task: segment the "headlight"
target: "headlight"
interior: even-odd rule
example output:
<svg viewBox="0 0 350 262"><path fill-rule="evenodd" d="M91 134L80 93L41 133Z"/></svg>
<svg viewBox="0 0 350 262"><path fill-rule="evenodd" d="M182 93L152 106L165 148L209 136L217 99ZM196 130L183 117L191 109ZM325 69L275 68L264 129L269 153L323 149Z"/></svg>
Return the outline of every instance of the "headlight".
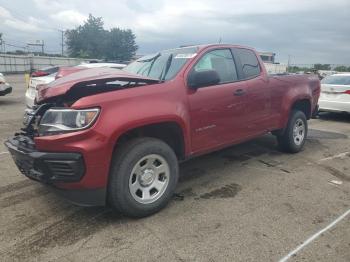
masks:
<svg viewBox="0 0 350 262"><path fill-rule="evenodd" d="M51 109L47 110L41 119L40 122L38 131L40 135L49 135L58 134L77 131L88 128L93 124L96 119L98 115L100 110L97 108L90 109L77 110L71 109Z"/></svg>

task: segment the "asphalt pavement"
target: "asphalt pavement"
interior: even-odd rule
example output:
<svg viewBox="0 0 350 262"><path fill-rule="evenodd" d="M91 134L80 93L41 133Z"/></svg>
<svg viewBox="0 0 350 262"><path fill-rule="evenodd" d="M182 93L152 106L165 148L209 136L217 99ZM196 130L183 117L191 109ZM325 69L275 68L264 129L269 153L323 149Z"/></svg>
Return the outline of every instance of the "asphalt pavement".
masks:
<svg viewBox="0 0 350 262"><path fill-rule="evenodd" d="M14 86L13 93L0 98L0 261L209 261L279 261L290 254L290 261L350 261L350 214L338 221L339 217L350 210L350 115L322 114L319 119L309 121L309 134L304 150L297 154L286 154L278 151L275 138L269 135L185 162L180 167L181 179L172 201L164 210L150 217L142 219L130 219L113 212L108 208L86 208L74 206L52 193L50 189L21 175L2 143L21 127L23 111L25 107L24 98L25 87L23 75L7 76L7 80ZM334 222L332 228L321 231ZM309 243L304 242L316 235ZM300 251L292 252L301 245Z"/></svg>

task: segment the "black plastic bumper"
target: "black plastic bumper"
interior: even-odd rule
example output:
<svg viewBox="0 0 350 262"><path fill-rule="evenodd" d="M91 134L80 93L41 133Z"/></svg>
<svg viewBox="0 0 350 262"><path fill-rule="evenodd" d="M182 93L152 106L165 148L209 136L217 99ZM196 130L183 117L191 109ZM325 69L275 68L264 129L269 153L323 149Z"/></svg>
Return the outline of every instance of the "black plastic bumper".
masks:
<svg viewBox="0 0 350 262"><path fill-rule="evenodd" d="M5 146L7 147L13 158L15 163L21 172L26 176L32 179L51 184L55 182L76 182L82 179L85 172L85 167L83 157L80 153L62 153L40 152L35 149L34 141L28 137L19 135L10 138L5 142Z"/></svg>
<svg viewBox="0 0 350 262"><path fill-rule="evenodd" d="M75 204L82 206L104 206L106 203L106 188L90 189L66 189L58 188L53 185L56 182L76 182L82 179L85 172L85 167L82 155L78 153L62 153L40 152L35 149L34 141L28 137L23 135L19 135L8 139L5 144L11 154L14 161L21 172L30 179L36 180L44 183L51 187L54 192L62 197Z"/></svg>
<svg viewBox="0 0 350 262"><path fill-rule="evenodd" d="M0 96L3 96L8 94L12 92L12 88L13 87L9 86L3 90L0 90Z"/></svg>

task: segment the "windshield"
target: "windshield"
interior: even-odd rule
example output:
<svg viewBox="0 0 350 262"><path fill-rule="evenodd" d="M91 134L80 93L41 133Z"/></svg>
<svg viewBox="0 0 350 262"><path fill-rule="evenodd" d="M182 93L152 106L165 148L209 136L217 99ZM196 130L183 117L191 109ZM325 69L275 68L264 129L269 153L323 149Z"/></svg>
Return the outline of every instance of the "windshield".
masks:
<svg viewBox="0 0 350 262"><path fill-rule="evenodd" d="M350 85L350 76L348 75L334 75L324 78L321 82L322 84L326 84L341 85Z"/></svg>
<svg viewBox="0 0 350 262"><path fill-rule="evenodd" d="M197 48L195 47L189 47L185 48L182 48L163 51L159 53L154 54L145 56L133 62L127 66L123 70L128 72L161 80L168 80L173 78L180 70L188 60L196 56Z"/></svg>

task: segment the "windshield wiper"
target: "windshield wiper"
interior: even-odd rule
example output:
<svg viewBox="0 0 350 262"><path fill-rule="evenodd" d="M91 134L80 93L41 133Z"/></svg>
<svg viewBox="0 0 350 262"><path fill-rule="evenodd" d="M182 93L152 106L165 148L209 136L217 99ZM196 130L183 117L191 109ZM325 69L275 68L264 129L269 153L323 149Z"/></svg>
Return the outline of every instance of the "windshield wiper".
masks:
<svg viewBox="0 0 350 262"><path fill-rule="evenodd" d="M156 55L149 56L148 58L146 57L143 59L136 61L138 62L145 63L149 63L150 61L150 66L148 68L143 66L135 73L138 74L144 75L143 72L148 70L148 73L146 75L148 76L153 66L153 65L157 59L161 56L161 53L157 53Z"/></svg>
<svg viewBox="0 0 350 262"><path fill-rule="evenodd" d="M170 68L172 62L173 56L173 54L170 54L168 58L164 69L161 74L161 78L160 79L161 81L165 81L166 76ZM164 74L163 73L164 70Z"/></svg>
<svg viewBox="0 0 350 262"><path fill-rule="evenodd" d="M144 57L139 59L139 60L136 61L139 62L143 62L141 63L146 62L150 62L157 59L160 55L161 57L161 53L155 53L157 54L146 56Z"/></svg>

